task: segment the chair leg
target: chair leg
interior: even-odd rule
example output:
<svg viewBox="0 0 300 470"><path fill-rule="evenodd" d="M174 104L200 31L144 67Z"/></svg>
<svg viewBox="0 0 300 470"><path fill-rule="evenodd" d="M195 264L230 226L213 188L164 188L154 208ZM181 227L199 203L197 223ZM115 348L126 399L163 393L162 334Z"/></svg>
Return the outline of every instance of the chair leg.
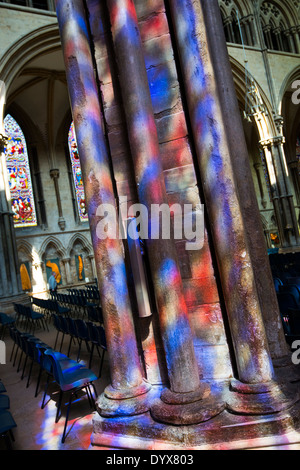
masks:
<svg viewBox="0 0 300 470"><path fill-rule="evenodd" d="M62 438L61 442L64 443L66 438L66 433L68 420L70 408L71 407L72 397L73 394L71 393L68 405L65 421L64 429Z"/></svg>
<svg viewBox="0 0 300 470"><path fill-rule="evenodd" d="M30 379L32 371L33 365L34 360L32 358L30 368L28 376L27 385L26 383L26 388L30 387L29 386Z"/></svg>
<svg viewBox="0 0 300 470"><path fill-rule="evenodd" d="M13 354L16 344L14 341L13 347L11 352L10 361L11 363L13 355Z"/></svg>
<svg viewBox="0 0 300 470"><path fill-rule="evenodd" d="M35 393L35 397L37 397L38 393L39 386L41 377L43 370L42 366L41 365L40 369L37 382L36 387Z"/></svg>
<svg viewBox="0 0 300 470"><path fill-rule="evenodd" d="M92 343L90 354L89 367L90 370L91 368L92 361L94 348L94 343Z"/></svg>
<svg viewBox="0 0 300 470"><path fill-rule="evenodd" d="M28 357L27 354L25 358L22 374L21 376L21 380L23 380L25 375L25 371Z"/></svg>
<svg viewBox="0 0 300 470"><path fill-rule="evenodd" d="M57 331L56 339L55 342L54 347L54 351L56 348L57 342L59 334L59 331Z"/></svg>
<svg viewBox="0 0 300 470"><path fill-rule="evenodd" d="M18 373L20 370L21 362L23 355L23 350L22 350L19 360L17 371Z"/></svg>
<svg viewBox="0 0 300 470"><path fill-rule="evenodd" d="M95 400L92 394L90 387L90 385L94 385L92 384L88 384L86 388L90 398L89 400L90 404L90 406L94 408L95 411L96 409L96 405Z"/></svg>
<svg viewBox="0 0 300 470"><path fill-rule="evenodd" d="M64 339L65 333L63 333L61 341L60 350L61 353L62 349Z"/></svg>
<svg viewBox="0 0 300 470"><path fill-rule="evenodd" d="M41 408L42 409L44 409L45 405L45 400L46 396L49 383L50 377L49 373L48 375L47 373L47 378L44 394L42 403Z"/></svg>
<svg viewBox="0 0 300 470"><path fill-rule="evenodd" d="M18 344L17 346L14 359L13 366L14 367L15 367L17 355L19 348Z"/></svg>
<svg viewBox="0 0 300 470"><path fill-rule="evenodd" d="M12 450L12 445L9 433L7 432L2 436L4 437L7 449L8 450Z"/></svg>
<svg viewBox="0 0 300 470"><path fill-rule="evenodd" d="M61 407L62 399L63 395L63 391L61 389L60 391L59 398L57 406L57 410L56 414L55 423L57 423L59 421L60 417L59 415Z"/></svg>
<svg viewBox="0 0 300 470"><path fill-rule="evenodd" d="M80 338L79 343L79 347L77 357L77 362L79 362L79 360L81 349L82 340Z"/></svg>
<svg viewBox="0 0 300 470"><path fill-rule="evenodd" d="M88 397L88 399L90 407L93 407L93 398L91 396L90 390L88 384L85 388L87 397Z"/></svg>
<svg viewBox="0 0 300 470"><path fill-rule="evenodd" d="M70 339L68 350L67 356L69 356L72 342L73 338L73 336L71 336Z"/></svg>

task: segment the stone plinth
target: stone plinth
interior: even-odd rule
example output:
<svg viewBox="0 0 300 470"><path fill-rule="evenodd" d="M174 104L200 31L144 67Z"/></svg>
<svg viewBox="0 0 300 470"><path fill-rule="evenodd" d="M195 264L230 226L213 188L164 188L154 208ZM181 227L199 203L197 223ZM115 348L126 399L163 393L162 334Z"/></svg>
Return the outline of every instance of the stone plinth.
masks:
<svg viewBox="0 0 300 470"><path fill-rule="evenodd" d="M247 449L295 443L300 442L300 426L299 419L300 403L298 402L295 406L282 412L265 415L254 416L238 415L225 410L219 415L208 421L197 425L181 426L167 425L153 420L149 412L139 416L122 418L105 419L96 414L93 420L93 431L91 443L93 449L102 446L125 449L148 450L229 450ZM230 398L229 384L223 384L224 388L219 391L223 398ZM295 395L299 386L294 386ZM293 387L289 392L293 394Z"/></svg>

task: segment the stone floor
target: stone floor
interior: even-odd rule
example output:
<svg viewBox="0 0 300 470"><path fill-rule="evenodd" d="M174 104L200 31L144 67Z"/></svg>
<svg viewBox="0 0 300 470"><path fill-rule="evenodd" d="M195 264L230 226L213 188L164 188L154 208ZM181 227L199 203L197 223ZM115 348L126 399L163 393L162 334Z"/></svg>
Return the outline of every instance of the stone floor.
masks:
<svg viewBox="0 0 300 470"><path fill-rule="evenodd" d="M55 425L56 403L58 396L58 390L56 385L52 383L49 389L50 399L45 408L41 410L45 380L45 374L37 397L34 396L39 369L37 365L33 367L30 384L26 389L27 375L21 381L22 369L17 373L18 359L14 367L10 359L13 343L7 330L4 339L6 346L6 365L0 365L0 378L5 386L10 400L10 411L18 427L13 430L15 441L13 445L13 450L84 450L89 449L92 430L92 420L93 412L86 397L82 396L72 404L68 428L70 430L64 444L60 443L63 430L65 413L63 408L63 414L58 423ZM56 331L51 323L48 323L49 332L38 326L33 334L50 346L54 347L56 335ZM95 382L97 393L100 394L109 382L108 358L106 353L103 366L102 377ZM85 344L83 344L80 360L88 366L89 354ZM99 368L99 355L95 352L91 368L98 376ZM78 348L74 343L69 354L72 359L76 359ZM69 337L65 337L63 344L62 353L67 354L69 342ZM0 450L5 449L4 442L0 439ZM62 336L60 333L57 349L59 349ZM29 371L30 364L28 360L26 371Z"/></svg>
<svg viewBox="0 0 300 470"><path fill-rule="evenodd" d="M13 450L87 450L91 449L90 441L92 432L92 425L93 411L89 406L88 400L83 396L79 396L77 401L72 405L68 429L68 433L65 443L60 443L64 425L65 407L63 409L63 414L58 423L55 423L56 403L58 396L58 388L53 382L49 389L48 402L45 408L41 410L45 380L45 375L40 387L38 397L34 397L39 368L34 364L30 384L26 389L27 373L22 381L22 369L17 372L19 353L14 367L10 360L13 343L7 330L4 339L6 350L6 365L0 365L0 377L6 388L10 401L10 410L17 424L13 432L15 440L13 444ZM300 433L285 440L281 437L266 445L265 441L250 447L254 450L300 450ZM49 332L41 327L37 328L33 334L54 348L56 332L52 323L48 323ZM110 382L108 358L106 354L101 378L95 382L98 396ZM87 365L89 360L89 352L83 344L80 357L81 361ZM91 368L97 375L99 371L99 359L96 351ZM70 354L71 359L77 359L78 345L73 343ZM62 353L67 353L70 338L66 337L63 343ZM5 449L4 441L0 439L0 451ZM97 450L112 450L113 448L98 447ZM61 334L56 349L60 349ZM25 371L29 371L29 362ZM22 330L22 325L17 326Z"/></svg>

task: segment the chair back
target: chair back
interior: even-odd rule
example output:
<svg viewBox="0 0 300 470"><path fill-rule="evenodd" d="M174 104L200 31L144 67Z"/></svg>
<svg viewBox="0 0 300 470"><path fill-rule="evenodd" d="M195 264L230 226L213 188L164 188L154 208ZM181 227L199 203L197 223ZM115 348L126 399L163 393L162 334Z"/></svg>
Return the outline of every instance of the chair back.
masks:
<svg viewBox="0 0 300 470"><path fill-rule="evenodd" d="M87 326L85 321L81 319L76 319L74 320L77 332L77 336L81 339L86 340L84 339L88 339L88 333Z"/></svg>

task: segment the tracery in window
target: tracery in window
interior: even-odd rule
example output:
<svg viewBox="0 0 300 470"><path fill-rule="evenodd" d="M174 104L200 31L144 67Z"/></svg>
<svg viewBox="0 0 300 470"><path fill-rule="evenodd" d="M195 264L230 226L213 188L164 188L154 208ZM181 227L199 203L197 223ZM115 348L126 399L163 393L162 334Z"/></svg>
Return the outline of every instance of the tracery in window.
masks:
<svg viewBox="0 0 300 470"><path fill-rule="evenodd" d="M82 175L79 157L76 138L74 125L72 121L69 131L68 138L68 143L71 161L74 181L76 198L79 213L80 221L87 221L88 217L86 208L84 188L83 186Z"/></svg>
<svg viewBox="0 0 300 470"><path fill-rule="evenodd" d="M8 139L5 149L6 164L7 168L12 207L14 226L18 227L37 226L37 220L33 193L26 141L23 133L20 127L13 117L8 114L4 120L5 135L9 138Z"/></svg>
<svg viewBox="0 0 300 470"><path fill-rule="evenodd" d="M226 0L221 0L220 8L226 40L226 42L238 44L243 44L249 46L254 46L255 42L255 39L253 27L253 15L243 13L238 6L234 1L230 0L226 2Z"/></svg>
<svg viewBox="0 0 300 470"><path fill-rule="evenodd" d="M297 32L297 28L293 28L284 14L284 11L279 10L279 8L271 2L264 1L261 6L261 20L265 43L268 49L278 51L293 53L298 53L296 41Z"/></svg>

